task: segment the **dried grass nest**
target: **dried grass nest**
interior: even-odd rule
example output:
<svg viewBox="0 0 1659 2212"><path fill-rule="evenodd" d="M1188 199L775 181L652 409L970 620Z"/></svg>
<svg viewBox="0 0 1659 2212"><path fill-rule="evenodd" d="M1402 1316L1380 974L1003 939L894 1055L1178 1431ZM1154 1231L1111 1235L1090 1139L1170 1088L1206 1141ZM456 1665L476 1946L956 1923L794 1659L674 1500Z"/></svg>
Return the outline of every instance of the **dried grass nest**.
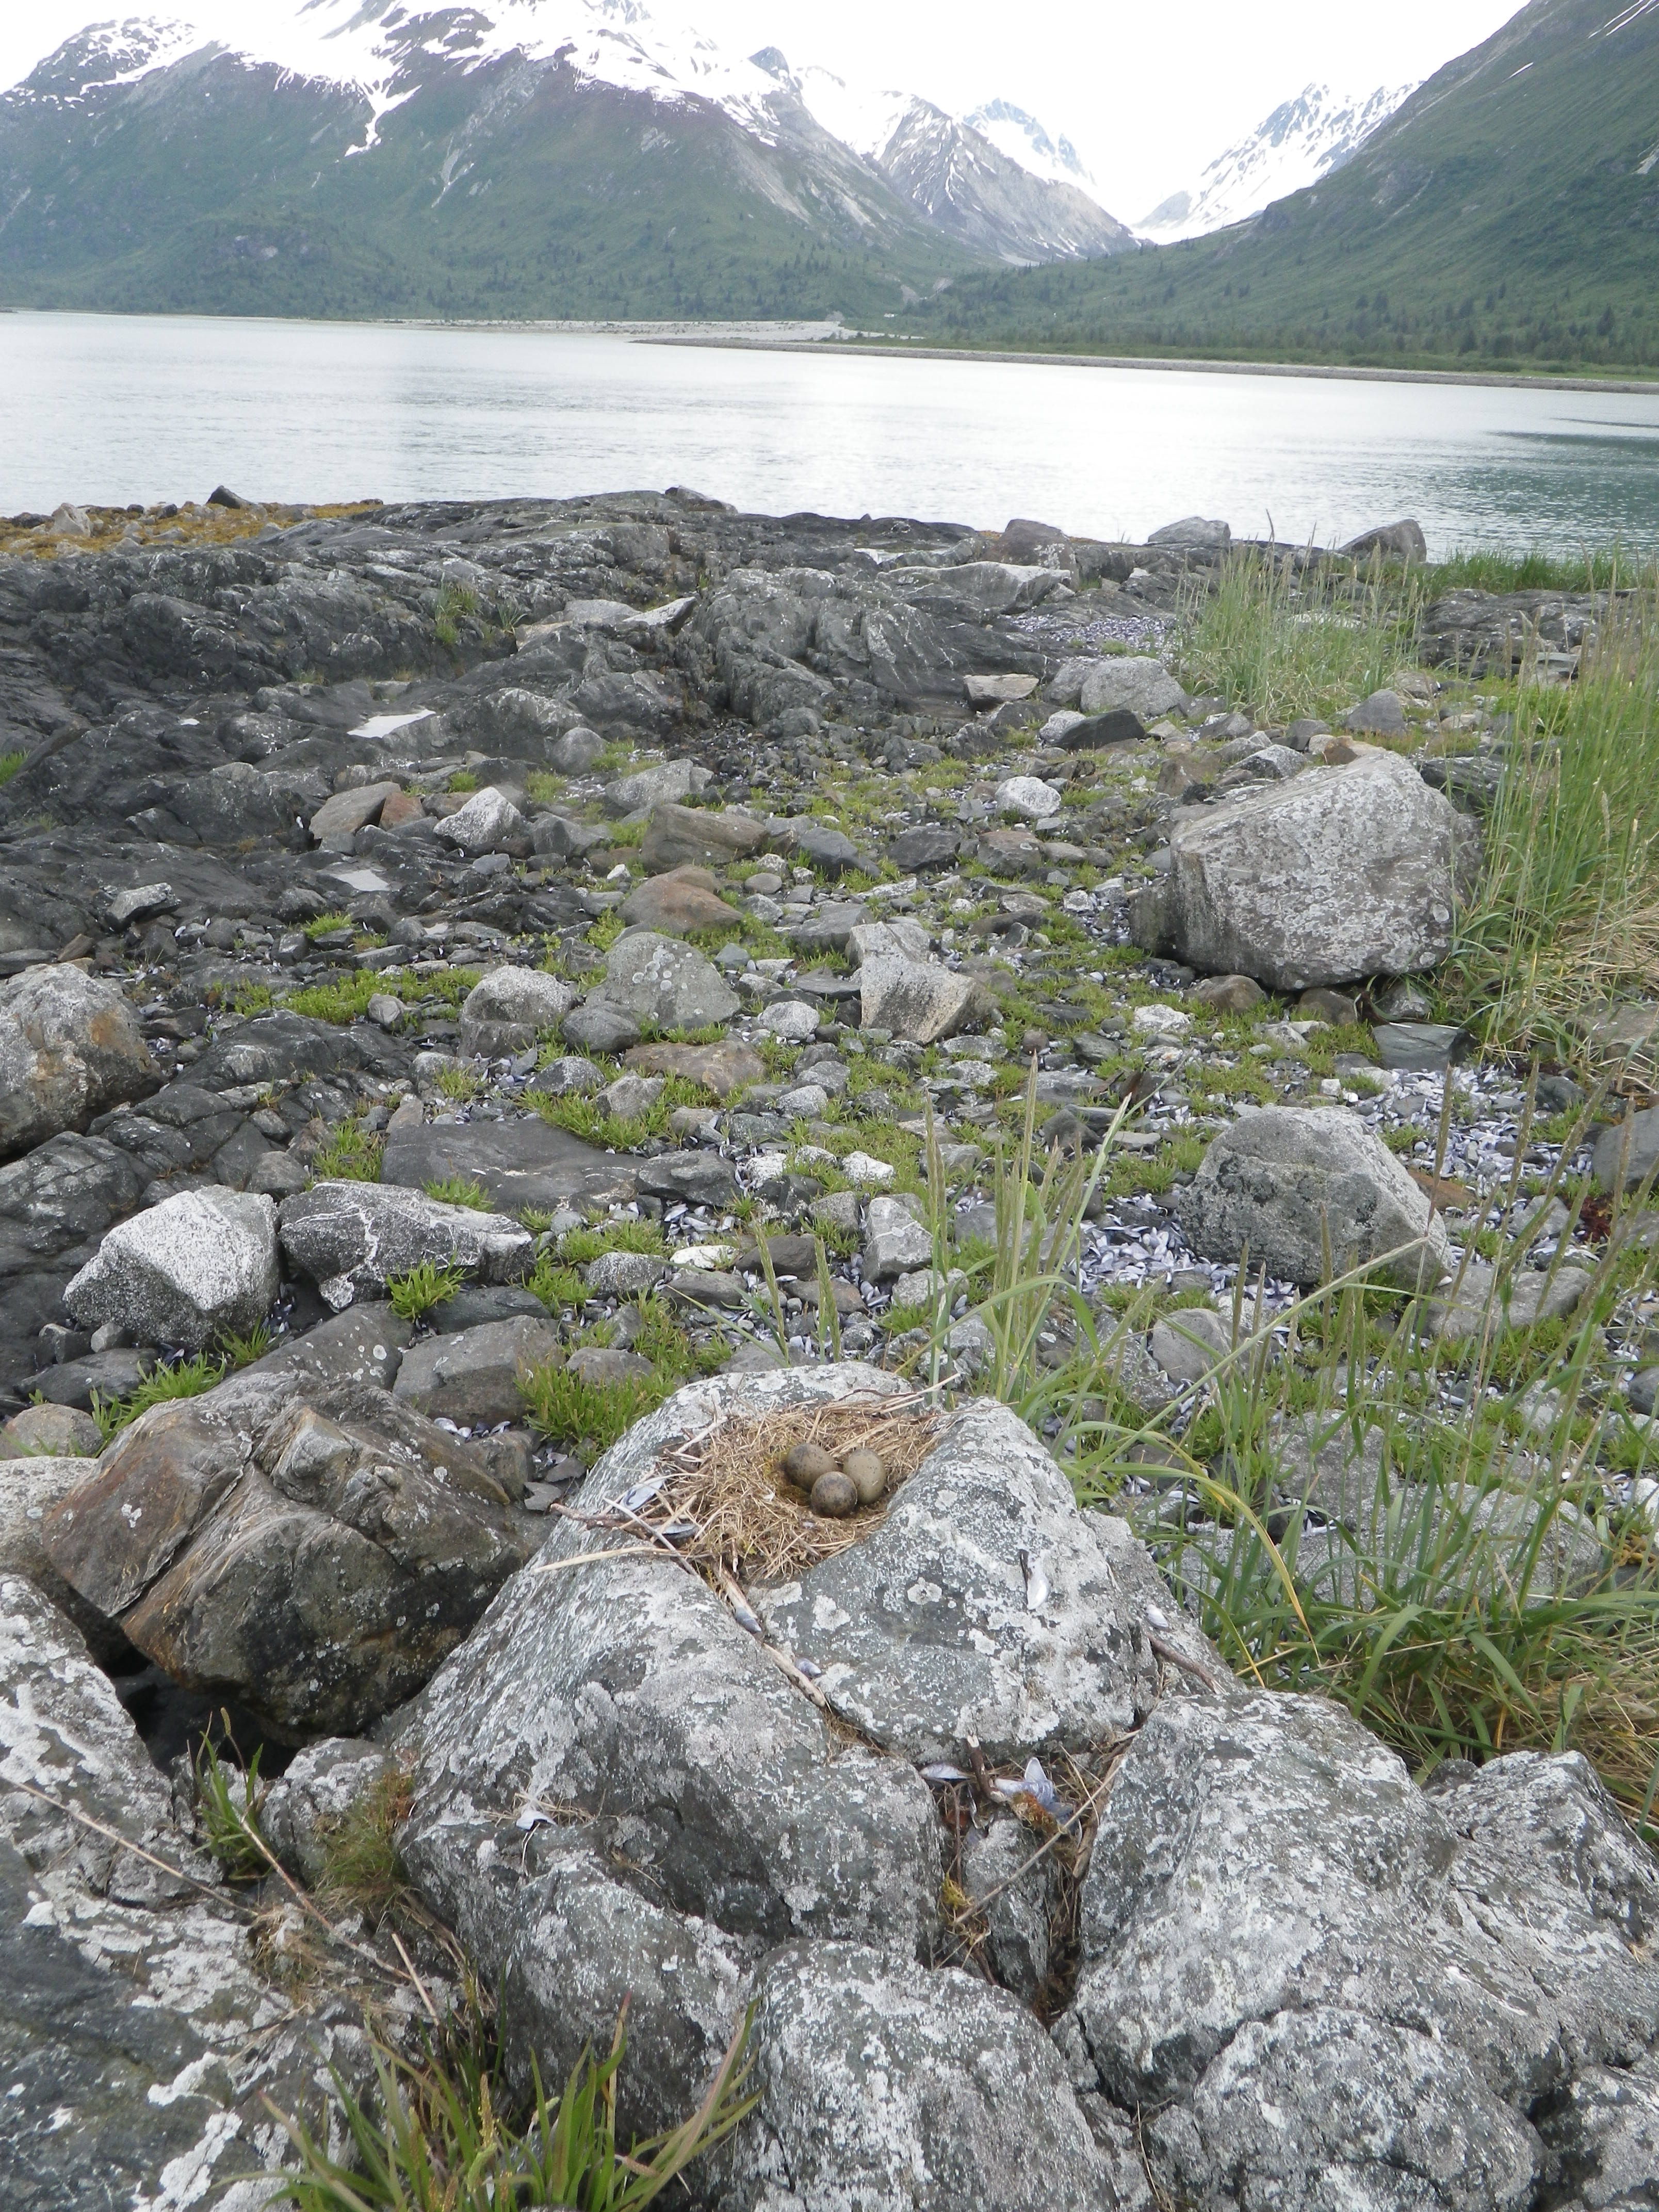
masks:
<svg viewBox="0 0 1659 2212"><path fill-rule="evenodd" d="M935 1448L945 1423L937 1412L917 1410L919 1401L882 1398L783 1407L760 1416L731 1418L663 1454L664 1480L638 1516L693 1567L716 1582L725 1574L744 1586L786 1582L868 1536L884 1519L892 1497ZM857 1449L878 1454L888 1472L887 1497L842 1519L819 1518L781 1471L785 1453L801 1443L819 1445L838 1460Z"/></svg>

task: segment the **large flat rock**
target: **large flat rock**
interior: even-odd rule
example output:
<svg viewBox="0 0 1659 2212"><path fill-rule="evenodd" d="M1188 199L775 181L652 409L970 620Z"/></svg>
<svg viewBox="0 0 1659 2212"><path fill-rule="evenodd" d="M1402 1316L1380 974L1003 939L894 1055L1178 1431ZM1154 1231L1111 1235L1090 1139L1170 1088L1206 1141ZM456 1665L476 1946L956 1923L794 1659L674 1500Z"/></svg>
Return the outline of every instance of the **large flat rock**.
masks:
<svg viewBox="0 0 1659 2212"><path fill-rule="evenodd" d="M572 1200L594 1200L631 1194L632 1178L625 1164L538 1118L518 1121L436 1122L388 1133L382 1159L381 1181L413 1188L456 1177L481 1184L499 1210L512 1213L526 1207L550 1211Z"/></svg>

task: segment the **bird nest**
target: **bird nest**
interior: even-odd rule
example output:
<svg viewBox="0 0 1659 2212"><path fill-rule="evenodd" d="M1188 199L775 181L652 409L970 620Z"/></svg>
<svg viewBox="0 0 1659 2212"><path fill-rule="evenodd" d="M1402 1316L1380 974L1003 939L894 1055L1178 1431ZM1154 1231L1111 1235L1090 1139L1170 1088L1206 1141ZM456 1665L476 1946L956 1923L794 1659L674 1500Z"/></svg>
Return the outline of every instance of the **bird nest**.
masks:
<svg viewBox="0 0 1659 2212"><path fill-rule="evenodd" d="M719 1588L726 1576L742 1586L774 1584L792 1579L866 1537L884 1520L893 1496L933 1450L945 1426L940 1416L885 1397L781 1407L760 1416L731 1418L664 1452L661 1474L636 1509L637 1524ZM781 1470L785 1453L799 1443L817 1444L838 1460L854 1450L874 1451L887 1470L887 1496L842 1519L818 1516Z"/></svg>

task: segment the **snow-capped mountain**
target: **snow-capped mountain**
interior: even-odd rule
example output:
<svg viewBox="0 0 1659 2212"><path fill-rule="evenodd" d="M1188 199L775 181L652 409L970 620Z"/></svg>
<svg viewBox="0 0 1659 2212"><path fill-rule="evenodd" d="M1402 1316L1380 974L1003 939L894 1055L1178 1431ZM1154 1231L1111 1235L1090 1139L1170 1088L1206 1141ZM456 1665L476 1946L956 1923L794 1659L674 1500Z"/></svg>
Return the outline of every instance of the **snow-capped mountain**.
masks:
<svg viewBox="0 0 1659 2212"><path fill-rule="evenodd" d="M1011 160L989 137L908 94L858 93L818 70L797 79L775 49L746 58L625 0L187 0L189 13L94 25L65 43L0 100L0 298L34 296L72 260L86 272L72 302L102 299L96 271L112 258L143 271L139 305L168 268L164 305L201 305L218 252L231 256L229 295L246 307L251 263L275 312L664 314L869 313L881 300L893 307L986 260L1022 263L1110 252L1135 242L1065 171L1066 154L1017 110L989 120L1023 137L1024 156ZM203 225L215 233L205 266L191 246ZM21 264L33 292L6 283ZM289 255L309 264L295 286Z"/></svg>
<svg viewBox="0 0 1659 2212"><path fill-rule="evenodd" d="M998 97L984 104L961 118L966 125L990 141L1007 159L1046 181L1069 185L1098 200L1098 189L1094 178L1068 139L1051 137L1041 122L1017 106Z"/></svg>
<svg viewBox="0 0 1659 2212"><path fill-rule="evenodd" d="M872 164L932 224L973 251L1018 264L1084 258L1123 251L1134 244L1133 234L1100 206L1076 153L1063 138L1056 144L1035 119L1001 101L959 118L909 91L858 88L815 65L793 73L777 48L767 48L752 58L792 88L825 129Z"/></svg>
<svg viewBox="0 0 1659 2212"><path fill-rule="evenodd" d="M1379 88L1363 97L1338 94L1328 84L1313 83L1275 109L1254 132L1210 162L1194 185L1166 197L1138 226L1142 235L1158 245L1203 234L1242 221L1273 202L1313 184L1340 167L1417 88L1413 83Z"/></svg>

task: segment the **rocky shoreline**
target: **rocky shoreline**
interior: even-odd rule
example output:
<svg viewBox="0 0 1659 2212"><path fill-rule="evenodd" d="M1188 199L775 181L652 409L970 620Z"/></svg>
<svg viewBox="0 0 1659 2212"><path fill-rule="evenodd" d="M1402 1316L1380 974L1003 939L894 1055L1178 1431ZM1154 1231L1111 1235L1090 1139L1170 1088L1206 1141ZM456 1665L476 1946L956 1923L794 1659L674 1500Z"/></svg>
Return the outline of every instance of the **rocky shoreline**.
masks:
<svg viewBox="0 0 1659 2212"><path fill-rule="evenodd" d="M1196 518L1134 546L910 521L753 516L681 491L571 501L268 512L222 492L206 507L15 518L0 533L0 1804L13 1986L0 2170L15 2206L260 2204L288 2143L267 2106L316 2115L467 1961L500 2000L507 2076L559 2081L632 1997L631 2127L684 2118L751 2007L756 2111L693 2176L692 2200L731 2212L1064 2206L1636 2207L1659 2160L1659 1873L1585 1758L1524 1752L1437 1765L1423 1783L1338 1705L1254 1686L1204 1634L1191 1471L1243 1335L1290 1371L1301 1297L1348 1266L1415 1301L1421 1340L1506 1359L1541 1465L1561 1403L1561 1330L1595 1310L1597 1437L1539 1570L1565 1593L1611 1577L1659 1496L1626 1447L1655 1404L1659 1306L1570 1179L1619 1201L1659 1156L1652 1115L1593 1127L1579 1076L1650 1034L1653 1008L1616 1010L1577 1069L1482 1060L1431 1000L1512 736L1485 686L1517 667L1570 680L1604 603L1547 592L1443 596L1389 684L1327 722L1258 725L1248 701L1188 693L1174 649L1231 544ZM1034 1322L1031 1365L1062 1379L1028 1425L989 1393L1008 1356L987 1271L1016 1247L1004 1163L1028 1122L1056 1170L1079 1162L1066 1291ZM1267 1497L1307 1592L1392 1490L1380 1429L1308 1443L1275 1418ZM239 1889L211 1849L191 1746L222 1707L265 1763L260 1828L287 1870ZM902 1469L832 1509L773 1483L786 1443L827 1421L919 1426ZM384 1802L418 1970L331 1889L329 1838ZM747 1454L760 1470L770 1561L708 1538L711 1480ZM1076 1502L1081 1437L1109 1428L1129 1450L1110 1513ZM1359 550L1420 559L1407 523Z"/></svg>

